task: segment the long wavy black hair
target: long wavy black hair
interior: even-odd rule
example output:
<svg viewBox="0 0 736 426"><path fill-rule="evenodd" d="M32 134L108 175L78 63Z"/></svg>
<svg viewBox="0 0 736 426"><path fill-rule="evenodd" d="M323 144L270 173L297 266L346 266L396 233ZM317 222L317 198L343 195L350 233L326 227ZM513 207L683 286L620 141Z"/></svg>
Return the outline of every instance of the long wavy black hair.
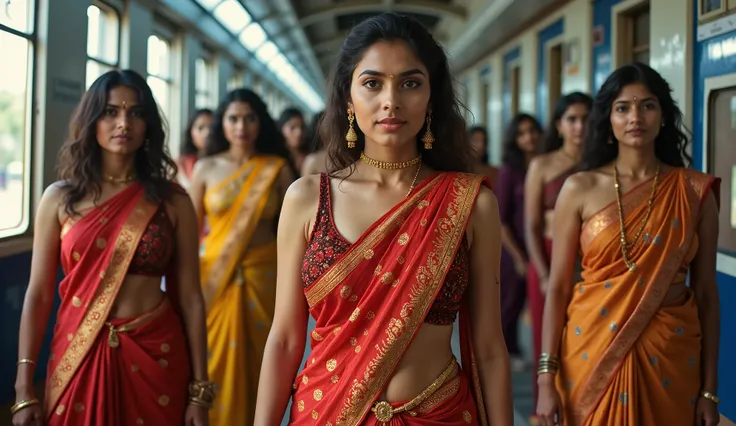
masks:
<svg viewBox="0 0 736 426"><path fill-rule="evenodd" d="M196 121L199 117L203 115L207 115L212 116L213 114L212 110L205 108L196 111L191 117L186 127L185 131L183 135L183 142L181 150L181 154L186 155L195 155L199 154L199 150L194 143L191 133L194 125Z"/></svg>
<svg viewBox="0 0 736 426"><path fill-rule="evenodd" d="M319 151L323 149L324 145L321 139L319 129L325 114L325 110L319 112L313 116L311 122L307 131L307 135L305 140L305 144L307 147L309 152L311 153Z"/></svg>
<svg viewBox="0 0 736 426"><path fill-rule="evenodd" d="M540 145L540 153L543 154L555 151L561 148L564 142L557 128L557 123L561 120L565 113L571 106L581 104L587 107L588 110L591 110L593 103L593 99L587 94L580 92L573 92L561 97L557 102L552 117L546 132Z"/></svg>
<svg viewBox="0 0 736 426"><path fill-rule="evenodd" d="M481 160L483 164L489 164L488 142L489 144L488 133L485 128L486 127L480 126L474 126L469 129L468 136L471 137L476 133L480 133L483 135L484 145L484 149Z"/></svg>
<svg viewBox="0 0 736 426"><path fill-rule="evenodd" d="M172 180L177 172L177 166L170 156L166 144L166 126L150 88L142 76L131 70L112 70L99 77L85 93L76 109L70 124L69 134L60 151L58 166L59 176L63 181L65 210L69 215L77 215L74 206L90 193L97 202L101 193L102 168L101 147L96 137L97 123L106 110L110 91L120 86L130 88L138 94L138 101L143 109L143 117L146 123L145 140L145 148L141 147L135 154L135 169L137 178L144 187L146 196L153 202L168 200L173 190Z"/></svg>
<svg viewBox="0 0 736 426"><path fill-rule="evenodd" d="M347 111L353 72L368 48L380 41L403 41L426 67L429 73L431 95L430 100L433 114L431 128L436 140L431 150L425 150L420 139L426 129L426 123L416 137L417 147L427 165L435 170L468 172L472 164L471 148L467 138L466 125L461 112L462 105L456 95L446 53L424 26L414 19L392 13L384 13L365 20L353 28L343 42L328 81L329 94L324 118L320 130L322 140L326 145L333 172L353 166L365 145L365 137L361 130L355 126L358 137L355 148L347 148L345 137L349 127Z"/></svg>
<svg viewBox="0 0 736 426"><path fill-rule="evenodd" d="M257 153L275 155L284 158L296 176L296 168L291 160L291 156L286 146L285 140L272 117L268 113L266 103L253 91L248 89L240 88L227 93L221 101L215 111L205 150L205 156L212 156L227 151L230 147L230 143L225 136L223 124L224 115L230 104L236 102L242 102L247 103L257 116L260 124L258 135L255 142L255 149Z"/></svg>
<svg viewBox="0 0 736 426"><path fill-rule="evenodd" d="M506 127L503 142L503 147L502 164L521 171L525 170L527 166L526 161L527 154L520 148L517 142L519 135L519 128L521 124L528 121L537 132L541 135L543 131L539 121L531 115L526 113L521 113L516 115Z"/></svg>
<svg viewBox="0 0 736 426"><path fill-rule="evenodd" d="M607 79L597 94L589 117L587 138L584 143L580 166L580 170L592 170L610 163L617 158L619 149L614 136L610 119L613 103L625 86L638 83L646 86L658 100L662 111L662 125L654 143L655 155L663 163L676 167L689 167L693 161L686 150L689 139L686 128L684 127L682 113L671 94L672 90L666 80L648 65L641 63L633 63L617 69Z"/></svg>

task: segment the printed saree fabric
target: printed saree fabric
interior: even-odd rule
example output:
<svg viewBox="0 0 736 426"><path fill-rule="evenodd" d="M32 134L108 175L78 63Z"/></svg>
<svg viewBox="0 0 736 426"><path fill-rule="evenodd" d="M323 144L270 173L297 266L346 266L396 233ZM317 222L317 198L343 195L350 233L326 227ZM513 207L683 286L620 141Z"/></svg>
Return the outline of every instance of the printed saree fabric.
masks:
<svg viewBox="0 0 736 426"><path fill-rule="evenodd" d="M203 241L200 252L201 278L207 311L208 346L209 352L208 366L210 379L218 385L218 391L215 406L210 412L210 425L215 426L253 424L256 396L263 351L273 317L275 301L276 259L275 242L260 247L250 247L250 240L259 221L274 219L278 212L278 195L274 190L274 183L285 162L280 157L258 156L250 160L231 176L208 190L205 195L205 208L210 229Z"/></svg>
<svg viewBox="0 0 736 426"><path fill-rule="evenodd" d="M671 285L684 282L688 268L698 249L697 225L703 200L711 190L718 191L719 180L692 170L674 169L663 174L653 202L651 214L638 243L629 249L629 257L636 265L632 271L624 264L621 253L618 208L615 201L597 213L584 224L580 239L583 266L582 281L575 286L567 311L566 325L561 342L561 369L556 386L562 396L566 425L662 425L693 424L694 404L700 389L700 329L695 301L690 290L674 303L662 303ZM622 201L627 238L632 238L646 214L652 187L651 180L638 185L623 196Z"/></svg>
<svg viewBox="0 0 736 426"><path fill-rule="evenodd" d="M454 173L438 173L419 184L407 199L397 205L378 220L312 285L305 290L311 314L316 319L316 326L310 336L311 354L294 384L290 422L295 425L318 424L351 426L376 423L370 409L383 390L423 321L441 287L466 230L467 223L480 187L488 181L482 176ZM463 368L472 376L470 381L461 374L433 394L434 399L452 396L450 404L412 418L404 416L407 425L434 424L432 418L439 417L443 424L478 424L485 419L476 367L474 363L466 311L461 310L463 350ZM457 416L457 422L448 420L450 414ZM454 404L457 412L449 409Z"/></svg>
<svg viewBox="0 0 736 426"><path fill-rule="evenodd" d="M145 197L143 187L136 183L74 221L68 220L62 228L61 261L65 276L59 286L61 301L51 347L45 405L49 426L118 426L138 424L183 424L190 367L187 343L170 295L155 309L136 318L124 319L108 319L109 314L143 234L158 207ZM111 326L118 330L113 339Z"/></svg>

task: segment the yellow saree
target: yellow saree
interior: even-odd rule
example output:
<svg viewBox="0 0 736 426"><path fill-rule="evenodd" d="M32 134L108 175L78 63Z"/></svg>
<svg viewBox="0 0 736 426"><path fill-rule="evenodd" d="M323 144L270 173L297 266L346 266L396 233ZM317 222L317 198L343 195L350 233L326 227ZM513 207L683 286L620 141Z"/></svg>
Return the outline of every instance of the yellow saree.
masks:
<svg viewBox="0 0 736 426"><path fill-rule="evenodd" d="M675 303L662 304L671 285L684 282L689 266L699 247L697 229L702 203L710 190L717 192L718 180L693 170L673 169L662 176L642 238L628 251L636 267L630 271L624 263L620 250L620 229L617 203L615 201L591 217L583 226L580 238L583 265L582 282L575 286L568 308L560 350L561 369L556 382L564 408L564 423L569 426L673 425L693 425L695 404L700 388L700 329L697 304L690 289ZM651 182L644 182L621 197L626 230L635 230L646 214L648 200L651 194Z"/></svg>
<svg viewBox="0 0 736 426"><path fill-rule="evenodd" d="M210 228L209 234L203 240L200 252L201 279L207 312L209 378L219 386L214 408L210 412L210 424L214 426L253 424L258 378L264 347L274 314L276 273L276 243L250 248L250 240L259 221L274 219L278 213L279 205L274 183L285 162L280 157L260 156L252 159L231 176L209 189L205 194L204 205Z"/></svg>

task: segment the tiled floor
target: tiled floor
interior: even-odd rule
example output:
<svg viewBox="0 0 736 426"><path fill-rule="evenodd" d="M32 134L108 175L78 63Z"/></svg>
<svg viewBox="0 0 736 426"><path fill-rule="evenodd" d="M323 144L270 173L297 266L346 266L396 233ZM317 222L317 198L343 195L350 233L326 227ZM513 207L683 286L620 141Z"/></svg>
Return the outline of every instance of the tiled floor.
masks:
<svg viewBox="0 0 736 426"><path fill-rule="evenodd" d="M519 373L513 373L512 381L515 412L514 426L529 426L528 421L529 416L532 411L532 375L531 370ZM531 340L530 330L523 320L520 324L520 339L524 353L529 353L529 348ZM452 348L459 360L459 332L456 324L453 333ZM309 354L309 347L308 345L301 365L303 365ZM310 333L314 325L314 321L310 318L308 333ZM288 420L286 415L282 422L282 426L286 425ZM290 405L287 410L288 413Z"/></svg>

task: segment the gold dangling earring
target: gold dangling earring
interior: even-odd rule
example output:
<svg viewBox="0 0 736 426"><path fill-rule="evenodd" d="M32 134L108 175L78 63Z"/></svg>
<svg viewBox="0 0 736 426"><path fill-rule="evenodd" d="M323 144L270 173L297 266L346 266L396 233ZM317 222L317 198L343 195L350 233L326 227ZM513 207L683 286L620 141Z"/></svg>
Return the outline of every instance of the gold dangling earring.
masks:
<svg viewBox="0 0 736 426"><path fill-rule="evenodd" d="M432 114L431 110L427 113L426 124L426 129L425 133L422 138L424 145L424 149L431 150L435 139L432 133L431 128Z"/></svg>
<svg viewBox="0 0 736 426"><path fill-rule="evenodd" d="M347 114L348 114L349 128L345 138L347 142L347 148L355 148L358 137L354 129L354 114L352 109L348 107Z"/></svg>

